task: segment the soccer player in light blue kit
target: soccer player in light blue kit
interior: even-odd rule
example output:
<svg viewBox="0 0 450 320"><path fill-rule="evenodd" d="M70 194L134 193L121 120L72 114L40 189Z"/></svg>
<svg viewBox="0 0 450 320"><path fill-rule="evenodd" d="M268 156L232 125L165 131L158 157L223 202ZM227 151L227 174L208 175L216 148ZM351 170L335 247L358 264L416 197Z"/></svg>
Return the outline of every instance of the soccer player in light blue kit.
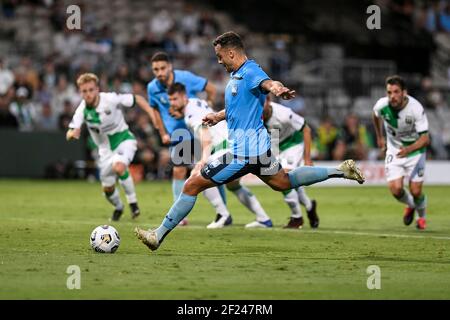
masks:
<svg viewBox="0 0 450 320"><path fill-rule="evenodd" d="M206 125L214 125L221 121L226 119L229 133L230 151L216 159L210 160L197 175L192 175L185 183L181 195L172 206L162 223L157 229L147 231L136 227L135 232L137 237L151 250L156 250L168 234L192 209L199 193L208 188L229 182L249 173L253 173L274 190L281 191L293 189L305 185L309 185L332 178L342 178L355 180L360 184L364 183L364 177L353 160L346 160L336 168L304 166L296 168L288 172L284 171L280 164L271 153L270 137L263 124L262 114L266 95L271 93L286 100L293 98L296 93L277 81L271 80L256 62L247 58L240 36L233 32L227 32L216 38L213 43L218 62L230 73L230 80L225 91L225 109L220 112L207 114L203 120Z"/></svg>
<svg viewBox="0 0 450 320"><path fill-rule="evenodd" d="M174 201L176 201L182 190L187 174L187 167L188 163L182 163L182 160L189 158L190 155L182 154L178 151L185 151L192 150L192 145L193 139L183 119L177 119L171 116L169 112L170 105L167 90L173 83L178 82L183 84L186 88L187 94L189 98L194 98L199 93L205 91L207 95L206 99L209 105L212 106L216 93L216 89L214 85L208 82L206 78L197 75L189 71L181 70L174 70L168 54L164 52L156 52L151 59L151 66L155 77L147 86L148 99L150 104L155 110L156 117L160 123L159 128L159 132L163 144L170 146L171 152L171 158L173 166L172 177L172 188ZM187 224L187 219L180 220L181 225ZM221 188L222 197L224 197L224 189Z"/></svg>

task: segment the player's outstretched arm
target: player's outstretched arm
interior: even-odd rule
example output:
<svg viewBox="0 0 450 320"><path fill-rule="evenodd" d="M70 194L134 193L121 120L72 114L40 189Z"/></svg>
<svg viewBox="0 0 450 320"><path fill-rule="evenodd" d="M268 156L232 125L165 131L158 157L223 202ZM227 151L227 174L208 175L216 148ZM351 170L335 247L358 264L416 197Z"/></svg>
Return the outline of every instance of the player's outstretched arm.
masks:
<svg viewBox="0 0 450 320"><path fill-rule="evenodd" d="M292 90L284 86L281 82L273 80L266 80L261 83L262 90L263 89L271 93L278 97L280 97L285 100L289 100L295 97L295 90Z"/></svg>
<svg viewBox="0 0 450 320"><path fill-rule="evenodd" d="M311 130L309 126L305 124L305 127L303 128L304 140L304 162L306 166L312 166L313 164L312 160L311 159L311 151L312 137Z"/></svg>
<svg viewBox="0 0 450 320"><path fill-rule="evenodd" d="M209 107L214 108L214 103L216 96L217 90L215 85L209 82L208 82L205 88L205 91L207 95L207 102L209 106Z"/></svg>
<svg viewBox="0 0 450 320"><path fill-rule="evenodd" d="M161 117L159 110L150 107L150 106L145 98L139 95L135 95L136 101L139 107L143 110L148 114L153 126L158 132L161 138L162 142L162 143L166 145L170 143L170 136L168 135L163 123Z"/></svg>
<svg viewBox="0 0 450 320"><path fill-rule="evenodd" d="M145 98L139 95L135 95L136 104L144 111L148 114L149 117L154 128L158 130L159 128L159 124L155 115L155 110L152 108L150 106Z"/></svg>
<svg viewBox="0 0 450 320"><path fill-rule="evenodd" d="M219 122L225 120L226 116L225 109L219 112L215 113L210 113L205 116L202 120L202 124L206 126L213 126L217 124Z"/></svg>
<svg viewBox="0 0 450 320"><path fill-rule="evenodd" d="M75 128L73 129L69 129L66 134L66 140L69 141L75 139L79 139L81 131L81 129L79 128Z"/></svg>
<svg viewBox="0 0 450 320"><path fill-rule="evenodd" d="M159 110L157 110L155 109L154 111L158 127L157 128L163 144L167 145L170 144L171 141L170 136L167 132L163 123Z"/></svg>
<svg viewBox="0 0 450 320"><path fill-rule="evenodd" d="M207 162L208 159L211 154L212 144L211 136L208 129L209 128L203 127L199 130L199 137L201 144L201 153L202 153L200 161L196 164L194 170L192 170L192 174L194 174L198 173Z"/></svg>
<svg viewBox="0 0 450 320"><path fill-rule="evenodd" d="M386 145L385 140L383 134L383 127L382 129L383 124L383 120L378 117L377 117L375 113L373 113L372 116L373 124L375 129L377 144L380 149L380 150L384 152L386 149Z"/></svg>

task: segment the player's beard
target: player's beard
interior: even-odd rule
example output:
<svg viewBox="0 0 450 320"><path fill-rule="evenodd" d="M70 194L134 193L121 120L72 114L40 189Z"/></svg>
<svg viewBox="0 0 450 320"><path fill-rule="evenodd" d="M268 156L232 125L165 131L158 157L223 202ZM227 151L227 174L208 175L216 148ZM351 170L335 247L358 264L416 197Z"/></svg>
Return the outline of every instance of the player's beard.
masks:
<svg viewBox="0 0 450 320"><path fill-rule="evenodd" d="M227 65L228 64L223 64L224 67L228 73L229 73L233 72L232 68Z"/></svg>
<svg viewBox="0 0 450 320"><path fill-rule="evenodd" d="M170 76L170 72L171 72L170 70L167 74L163 75L162 74L159 78L158 76L158 81L166 86L167 86L169 81Z"/></svg>
<svg viewBox="0 0 450 320"><path fill-rule="evenodd" d="M158 78L158 81L163 84L167 84L167 77L163 76L162 76Z"/></svg>
<svg viewBox="0 0 450 320"><path fill-rule="evenodd" d="M94 98L87 100L86 98L86 103L91 106L94 106L96 102L97 98L97 96L92 97Z"/></svg>
<svg viewBox="0 0 450 320"><path fill-rule="evenodd" d="M398 100L392 100L388 103L395 109L400 109L403 103L403 102L405 99L406 98L402 97Z"/></svg>

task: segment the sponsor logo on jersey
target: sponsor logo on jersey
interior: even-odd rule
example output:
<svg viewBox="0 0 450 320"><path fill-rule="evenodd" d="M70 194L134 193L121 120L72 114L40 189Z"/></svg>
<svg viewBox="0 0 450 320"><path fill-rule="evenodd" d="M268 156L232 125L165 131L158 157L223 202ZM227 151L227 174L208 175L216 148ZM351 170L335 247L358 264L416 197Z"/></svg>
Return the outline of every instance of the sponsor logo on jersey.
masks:
<svg viewBox="0 0 450 320"><path fill-rule="evenodd" d="M235 84L232 84L231 91L232 95L235 96L236 96L238 92L238 88L237 84L233 83Z"/></svg>
<svg viewBox="0 0 450 320"><path fill-rule="evenodd" d="M162 97L161 95L160 100L162 104L167 104L168 102L168 101L163 95Z"/></svg>
<svg viewBox="0 0 450 320"><path fill-rule="evenodd" d="M406 124L411 125L413 122L413 117L411 116L406 116L405 121Z"/></svg>

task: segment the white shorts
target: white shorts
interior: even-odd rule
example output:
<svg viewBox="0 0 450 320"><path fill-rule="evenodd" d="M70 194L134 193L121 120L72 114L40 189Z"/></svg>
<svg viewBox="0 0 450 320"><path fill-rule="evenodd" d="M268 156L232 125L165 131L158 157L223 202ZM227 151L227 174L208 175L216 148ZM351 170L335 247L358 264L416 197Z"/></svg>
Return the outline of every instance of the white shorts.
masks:
<svg viewBox="0 0 450 320"><path fill-rule="evenodd" d="M116 182L116 175L113 170L113 164L120 162L124 164L128 167L134 157L135 153L137 149L137 144L136 140L125 140L113 151L108 152L99 156L98 166L100 171L100 179L103 187L107 187L114 186Z"/></svg>
<svg viewBox="0 0 450 320"><path fill-rule="evenodd" d="M304 144L302 143L297 145L296 145L289 148L283 151L281 151L277 157L277 159L280 163L284 169L292 170L302 165L303 164L303 160Z"/></svg>
<svg viewBox="0 0 450 320"><path fill-rule="evenodd" d="M386 178L388 182L399 179L404 177L408 177L409 181L416 182L424 182L426 153L422 153L411 157L399 158L392 152L388 151L386 155L385 162L385 172Z"/></svg>

